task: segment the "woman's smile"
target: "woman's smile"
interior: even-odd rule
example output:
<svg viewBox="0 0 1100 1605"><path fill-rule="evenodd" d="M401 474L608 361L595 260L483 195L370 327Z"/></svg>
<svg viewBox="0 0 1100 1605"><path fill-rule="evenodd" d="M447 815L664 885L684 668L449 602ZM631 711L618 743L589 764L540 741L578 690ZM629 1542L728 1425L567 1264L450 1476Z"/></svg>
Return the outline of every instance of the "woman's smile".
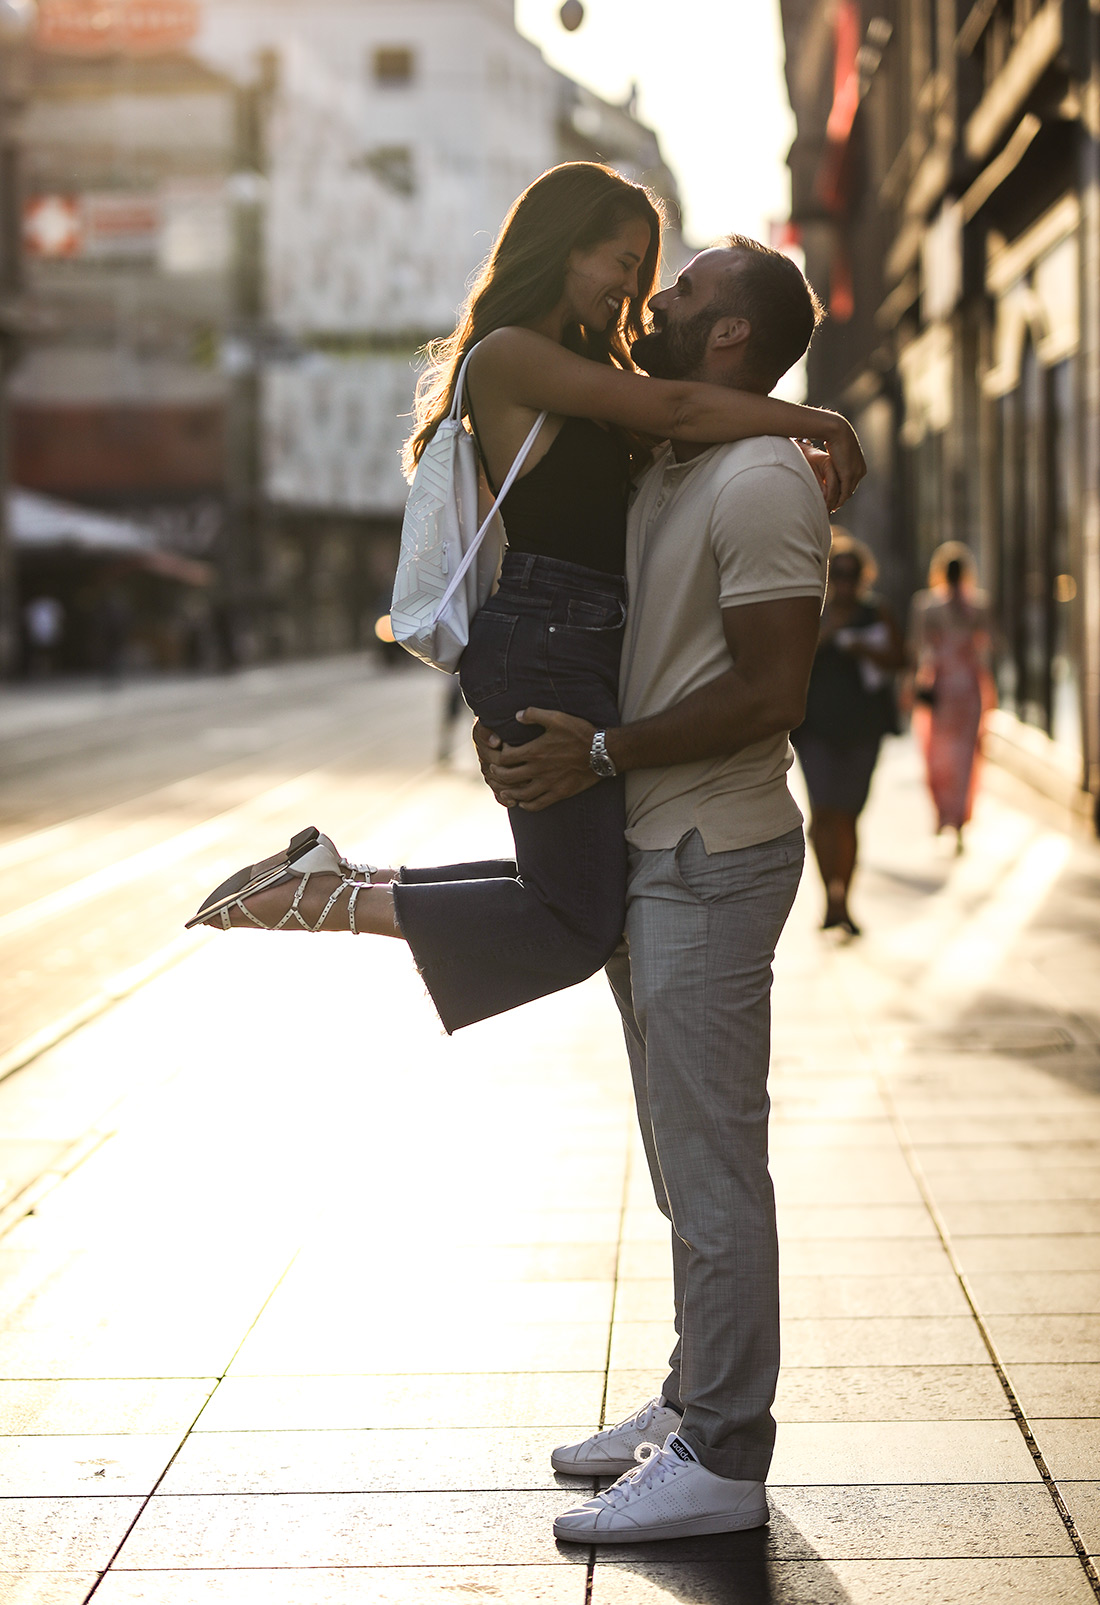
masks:
<svg viewBox="0 0 1100 1605"><path fill-rule="evenodd" d="M583 324L602 331L619 324L625 304L638 294L640 267L651 247L650 227L641 220L633 219L622 226L613 237L585 250L576 250L571 254L566 275L566 295L574 317Z"/></svg>

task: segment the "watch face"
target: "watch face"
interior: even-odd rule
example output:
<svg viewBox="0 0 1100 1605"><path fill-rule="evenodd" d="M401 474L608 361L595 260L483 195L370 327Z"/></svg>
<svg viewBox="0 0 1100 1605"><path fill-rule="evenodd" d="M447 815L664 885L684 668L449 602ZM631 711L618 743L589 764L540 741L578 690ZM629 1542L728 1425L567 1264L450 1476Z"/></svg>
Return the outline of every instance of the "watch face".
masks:
<svg viewBox="0 0 1100 1605"><path fill-rule="evenodd" d="M598 732L593 739L589 760L591 769L601 778L613 778L617 772L613 761L606 750L603 732Z"/></svg>

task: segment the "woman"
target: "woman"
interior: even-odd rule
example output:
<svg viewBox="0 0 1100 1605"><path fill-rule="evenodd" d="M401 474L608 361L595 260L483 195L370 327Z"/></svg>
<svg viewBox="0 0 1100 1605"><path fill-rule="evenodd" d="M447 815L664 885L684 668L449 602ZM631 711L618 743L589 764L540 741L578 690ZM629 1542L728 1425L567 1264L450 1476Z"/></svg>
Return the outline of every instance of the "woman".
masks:
<svg viewBox="0 0 1100 1605"><path fill-rule="evenodd" d="M775 433L826 439L846 492L855 486L864 466L851 427L835 415L709 385L657 381L634 372L627 348L644 333L643 311L658 272L661 221L646 191L599 164L573 163L549 171L517 200L451 337L431 349L406 460L410 469L449 409L462 359L475 346L463 401L490 487L499 485L541 410L551 413L502 511L509 544L497 591L476 616L459 670L463 694L482 722L513 744L542 733L514 717L526 705L560 708L604 726L617 722L617 677L625 610L624 568L627 501L633 472L649 455L641 436L715 442ZM405 938L448 1032L584 979L605 963L621 936L626 870L622 781L614 778L540 813L509 810L517 858L429 870L373 871L347 864L317 832L303 832L282 855L241 871L208 899L193 922L361 931Z"/></svg>
<svg viewBox="0 0 1100 1605"><path fill-rule="evenodd" d="M866 801L882 737L897 730L893 675L905 665L905 650L898 625L889 610L871 594L878 568L868 547L837 527L832 538L828 583L817 650L810 680L804 723L791 735L802 765L811 804L810 836L828 900L822 929L841 928L854 937L861 934L849 911L848 900L857 857L857 821Z"/></svg>
<svg viewBox="0 0 1100 1605"><path fill-rule="evenodd" d="M932 555L928 576L929 588L913 598L911 637L916 662L914 727L925 761L927 782L937 814L937 833L949 828L956 832L956 853L963 850L963 827L969 822L978 778L982 721L986 710L995 705L995 693L988 665L991 639L987 599L975 586L975 566L972 553L964 544L953 541L942 544Z"/></svg>

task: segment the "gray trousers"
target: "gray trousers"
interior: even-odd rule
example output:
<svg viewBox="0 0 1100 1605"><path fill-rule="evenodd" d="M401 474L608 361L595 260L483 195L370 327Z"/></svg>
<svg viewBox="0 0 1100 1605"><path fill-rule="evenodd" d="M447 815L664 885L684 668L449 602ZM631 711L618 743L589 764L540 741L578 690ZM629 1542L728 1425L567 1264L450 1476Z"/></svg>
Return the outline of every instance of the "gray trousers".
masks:
<svg viewBox="0 0 1100 1605"><path fill-rule="evenodd" d="M673 850L631 850L625 942L606 968L623 1020L641 1131L658 1206L671 1223L676 1340L663 1393L684 1411L682 1434L708 1469L720 1476L764 1481L774 1448L775 1424L771 1413L779 1367L778 1257L774 1197L768 1166L770 999L774 951L796 894L806 850L801 829L754 847L708 855L697 830L689 832Z"/></svg>

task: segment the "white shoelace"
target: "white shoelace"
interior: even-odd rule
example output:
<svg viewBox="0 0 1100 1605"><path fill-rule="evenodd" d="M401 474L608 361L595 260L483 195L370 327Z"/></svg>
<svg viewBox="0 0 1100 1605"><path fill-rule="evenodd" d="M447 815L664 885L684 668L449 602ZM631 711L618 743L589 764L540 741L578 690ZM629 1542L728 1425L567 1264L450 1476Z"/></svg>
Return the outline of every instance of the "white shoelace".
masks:
<svg viewBox="0 0 1100 1605"><path fill-rule="evenodd" d="M684 1463L671 1452L666 1453L658 1444L642 1443L635 1451L635 1458L639 1463L635 1469L625 1474L595 1497L612 1509L620 1508L636 1499L654 1487L662 1484L677 1473Z"/></svg>
<svg viewBox="0 0 1100 1605"><path fill-rule="evenodd" d="M615 1426L603 1429L595 1435L597 1439L604 1439L625 1428L631 1427L644 1431L653 1421L659 1409L665 1408L663 1396L655 1396L633 1416L629 1416Z"/></svg>

